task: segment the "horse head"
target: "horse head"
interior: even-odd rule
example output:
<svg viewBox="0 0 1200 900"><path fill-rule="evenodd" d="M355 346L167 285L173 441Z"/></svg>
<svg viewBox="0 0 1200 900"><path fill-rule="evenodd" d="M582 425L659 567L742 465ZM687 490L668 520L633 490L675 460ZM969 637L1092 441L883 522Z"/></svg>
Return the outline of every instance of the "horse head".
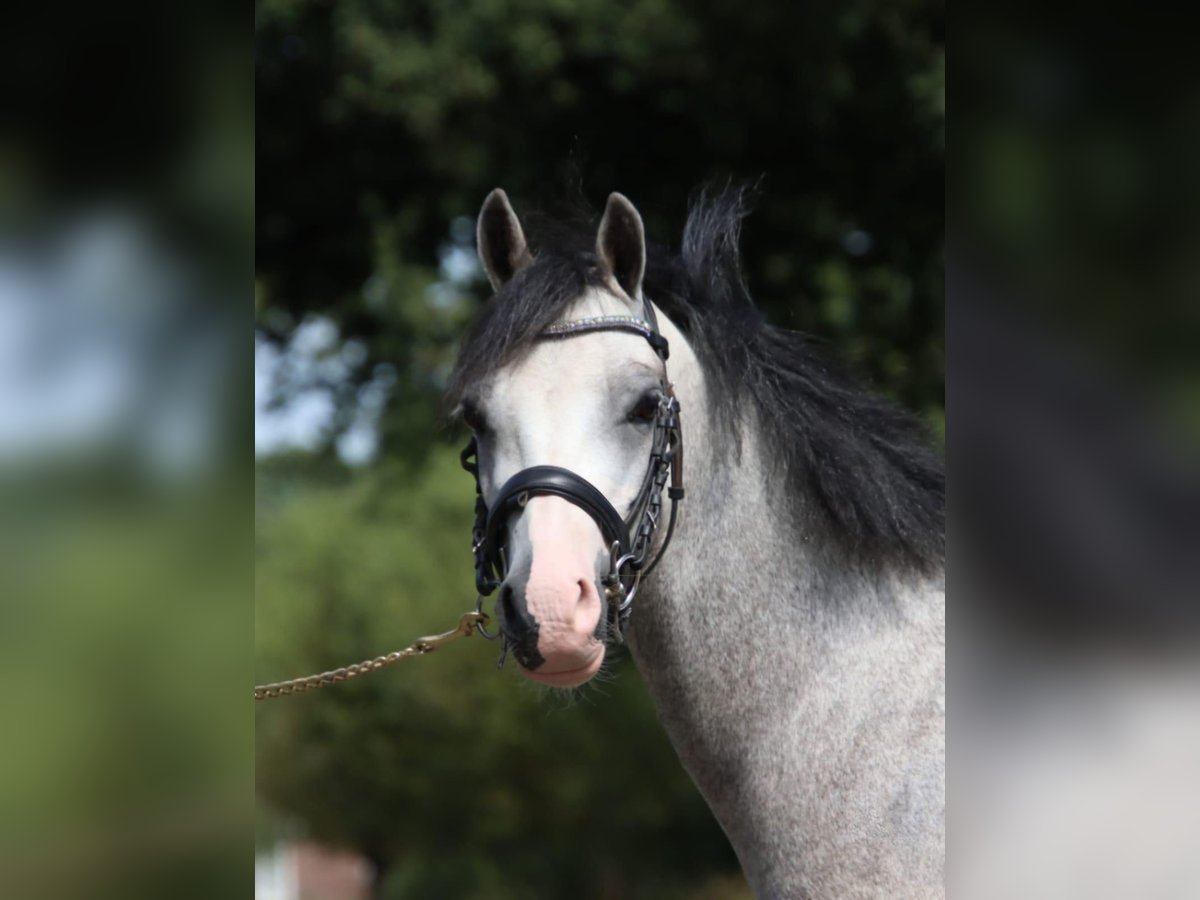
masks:
<svg viewBox="0 0 1200 900"><path fill-rule="evenodd" d="M487 197L476 224L479 256L495 294L490 302L498 314L483 319L484 337L490 327L501 342L520 326L538 337L460 388L458 410L472 431L481 515L477 530L477 560L495 579L480 585L484 592L496 587L499 627L522 672L533 680L558 687L574 687L591 679L602 668L607 638L618 633L649 559L661 508L661 493L679 440L677 406L666 373L666 341L658 334L655 313L641 291L647 254L641 217L625 196L611 194L592 247L567 259L544 259L531 252L520 223L504 192L497 189ZM565 289L573 293L568 302L542 307Z"/></svg>

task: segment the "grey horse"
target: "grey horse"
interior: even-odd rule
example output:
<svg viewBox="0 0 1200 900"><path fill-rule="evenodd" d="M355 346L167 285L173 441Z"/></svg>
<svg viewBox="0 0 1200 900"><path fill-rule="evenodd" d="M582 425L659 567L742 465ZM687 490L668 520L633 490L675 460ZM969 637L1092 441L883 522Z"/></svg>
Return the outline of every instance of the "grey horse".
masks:
<svg viewBox="0 0 1200 900"><path fill-rule="evenodd" d="M754 308L741 273L738 242L746 205L742 190L703 191L690 210L679 255L646 243L641 216L625 196L611 195L599 226L545 219L527 234L502 190L488 195L477 224L479 256L495 292L468 337L448 395L475 434L481 499L493 504L507 479L534 466L555 466L592 485L624 516L643 498L658 409L668 392L680 405L685 493L669 548L639 586L624 635L678 756L728 835L755 895L764 898L934 897L943 895L945 734L944 487L943 465L914 420L848 379L801 335L770 327ZM594 677L621 628L612 611L612 548L595 515L570 498L532 491L505 521L498 615L502 633L524 675L536 681L569 689ZM649 322L670 347L669 360L637 331ZM667 529L656 528L653 549L660 550ZM633 319L634 328L594 326Z"/></svg>

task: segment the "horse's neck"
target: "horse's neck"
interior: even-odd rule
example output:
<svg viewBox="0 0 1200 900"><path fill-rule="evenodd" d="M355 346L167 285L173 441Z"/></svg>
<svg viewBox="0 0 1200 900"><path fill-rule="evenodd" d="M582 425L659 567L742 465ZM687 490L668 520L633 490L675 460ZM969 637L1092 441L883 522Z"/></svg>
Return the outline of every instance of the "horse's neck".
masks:
<svg viewBox="0 0 1200 900"><path fill-rule="evenodd" d="M944 682L944 607L936 587L882 575L848 574L828 545L776 494L784 473L770 473L750 428L739 454L714 454L703 414L702 384L685 369L681 378L687 491L676 535L658 571L637 602L631 634L633 654L680 758L727 832L755 890L763 896L857 895L867 883L895 897L940 886L940 863L928 837L941 806ZM930 870L927 880L914 888L914 857Z"/></svg>

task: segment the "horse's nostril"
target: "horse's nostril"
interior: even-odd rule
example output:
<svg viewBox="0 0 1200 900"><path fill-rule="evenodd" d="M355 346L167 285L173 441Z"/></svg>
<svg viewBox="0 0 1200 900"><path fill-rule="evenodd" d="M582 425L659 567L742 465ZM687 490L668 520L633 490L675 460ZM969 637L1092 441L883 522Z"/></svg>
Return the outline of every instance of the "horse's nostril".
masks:
<svg viewBox="0 0 1200 900"><path fill-rule="evenodd" d="M536 619L528 612L523 597L518 595L510 585L503 585L497 603L501 628L512 649L514 655L520 664L528 669L535 669L543 663L544 659L538 649L538 641L539 631Z"/></svg>
<svg viewBox="0 0 1200 900"><path fill-rule="evenodd" d="M526 669L533 670L542 665L545 661L535 646L532 646L526 643L519 643L512 646L512 652L519 663Z"/></svg>

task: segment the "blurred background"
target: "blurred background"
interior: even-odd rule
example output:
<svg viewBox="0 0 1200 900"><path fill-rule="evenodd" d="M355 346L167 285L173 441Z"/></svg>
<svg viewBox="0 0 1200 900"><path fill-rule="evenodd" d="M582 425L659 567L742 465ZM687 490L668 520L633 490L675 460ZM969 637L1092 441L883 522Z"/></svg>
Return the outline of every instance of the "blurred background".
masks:
<svg viewBox="0 0 1200 900"><path fill-rule="evenodd" d="M712 3L501 0L473 3L264 0L257 11L256 550L258 681L288 677L378 654L449 626L474 600L469 548L473 483L456 465L463 435L446 430L439 400L465 325L490 291L474 256L474 220L485 194L503 185L520 214L559 207L580 193L598 210L611 190L623 191L640 208L650 239L677 248L690 196L706 179L759 181L759 201L743 238L750 287L772 322L817 334L873 384L942 430L944 53L941 3ZM260 705L256 715L261 897L311 883L320 867L379 897L743 898L749 895L726 839L683 772L624 653L609 678L566 700L495 667L496 648L478 640L332 690Z"/></svg>
<svg viewBox="0 0 1200 900"><path fill-rule="evenodd" d="M112 6L27 4L7 10L0 34L0 71L5 99L0 122L0 708L5 716L0 751L0 893L7 897L209 898L244 894L252 862L253 715L245 688L253 678L250 304L253 273L253 68L250 14L230 3L164 4L132 2Z"/></svg>
<svg viewBox="0 0 1200 900"><path fill-rule="evenodd" d="M773 322L812 331L942 436L943 9L928 4L546 4L479 3L453 12L432 4L264 3L149 4L12 7L0 37L6 104L0 123L0 701L7 727L0 751L0 889L7 897L242 897L257 851L257 893L294 897L301 875L353 896L745 896L732 855L662 739L630 666L570 701L536 693L476 641L329 693L252 709L246 686L378 653L445 626L472 601L466 543L471 490L439 418L438 395L464 323L484 297L471 246L472 217L487 190L503 184L523 214L578 188L595 204L616 188L640 205L652 239L675 244L690 191L705 177L763 179L744 241L751 287ZM1069 15L1042 4L955 8L955 136L946 197L949 315L951 876L955 895L978 897L1196 897L1200 802L1200 484L1196 464L1200 427L1200 88L1187 13L1117 4Z"/></svg>
<svg viewBox="0 0 1200 900"><path fill-rule="evenodd" d="M1048 898L1200 897L1200 426L1200 78L1183 15L1120 3L1088 8L1017 2L957 8L950 58L954 74L955 130L947 182L947 258L949 623L949 888L950 896Z"/></svg>

